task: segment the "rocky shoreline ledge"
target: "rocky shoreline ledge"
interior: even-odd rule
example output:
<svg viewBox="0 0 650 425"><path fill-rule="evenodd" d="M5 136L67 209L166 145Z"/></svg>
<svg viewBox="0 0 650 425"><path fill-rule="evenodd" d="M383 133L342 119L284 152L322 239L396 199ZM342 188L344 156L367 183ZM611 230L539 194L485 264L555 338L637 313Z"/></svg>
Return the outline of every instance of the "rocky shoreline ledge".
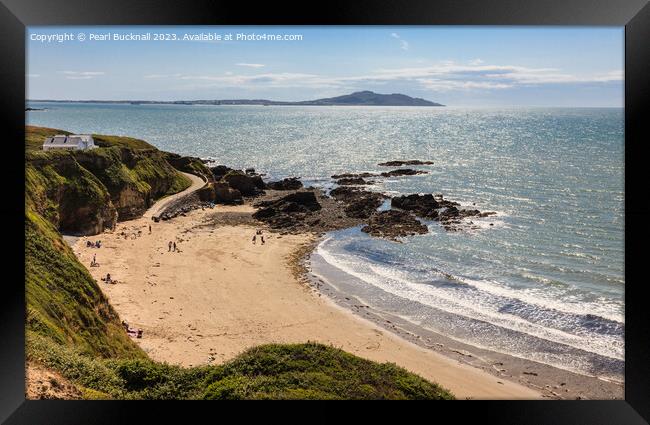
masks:
<svg viewBox="0 0 650 425"><path fill-rule="evenodd" d="M276 181L267 181L252 168L237 170L224 165L208 166L213 176L203 188L169 205L156 220L168 220L197 208L209 208L217 204L228 204L233 205L249 203L258 209L252 217L279 233L324 232L359 226L362 231L372 236L397 241L402 237L429 233L427 222L437 222L447 231L461 231L479 228L473 220L497 214L491 211L482 212L477 209L463 209L458 202L444 199L442 194L414 194L392 197L386 194L368 189L379 179L390 177L406 178L429 172L410 168L400 168L380 173L344 173L331 176L336 187L329 191L321 188L305 187L299 177L289 177ZM396 167L406 164L416 164L431 165L431 161L410 160L406 161L389 161L378 165ZM381 209L388 204L388 209Z"/></svg>

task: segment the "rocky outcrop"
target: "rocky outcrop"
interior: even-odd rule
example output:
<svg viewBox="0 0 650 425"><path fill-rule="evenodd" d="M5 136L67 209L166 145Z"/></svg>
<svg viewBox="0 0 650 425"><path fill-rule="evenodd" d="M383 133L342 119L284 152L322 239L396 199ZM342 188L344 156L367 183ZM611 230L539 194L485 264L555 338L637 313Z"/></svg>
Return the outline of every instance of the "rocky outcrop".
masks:
<svg viewBox="0 0 650 425"><path fill-rule="evenodd" d="M218 182L213 185L215 196L214 202L222 204L242 204L243 202L242 194L239 190L231 188L227 183L223 182Z"/></svg>
<svg viewBox="0 0 650 425"><path fill-rule="evenodd" d="M408 176L416 175L421 174L428 174L428 172L427 171L411 169L405 168L406 169L401 169L393 170L388 172L384 172L380 173L380 176L385 177Z"/></svg>
<svg viewBox="0 0 650 425"><path fill-rule="evenodd" d="M296 177L291 177L276 181L266 183L266 188L274 190L297 190L302 188L303 186L302 182Z"/></svg>
<svg viewBox="0 0 650 425"><path fill-rule="evenodd" d="M403 196L393 197L391 200L391 207L413 212L417 215L426 218L433 219L438 217L438 213L437 209L441 207L440 203L435 199L433 195L429 194L423 195L413 194Z"/></svg>
<svg viewBox="0 0 650 425"><path fill-rule="evenodd" d="M241 195L250 197L259 195L264 193L265 185L260 175L249 175L241 171L234 170L229 172L221 178L221 181L226 182L231 188L239 191Z"/></svg>
<svg viewBox="0 0 650 425"><path fill-rule="evenodd" d="M256 219L265 222L275 228L283 228L295 225L297 221L303 221L310 213L320 210L321 206L313 191L304 191L290 194L279 199L260 202L255 205L259 210L252 215Z"/></svg>
<svg viewBox="0 0 650 425"><path fill-rule="evenodd" d="M213 181L213 176L210 170L202 159L196 157L182 156L178 154L167 152L162 152L166 161L175 169L188 173L200 176L206 181Z"/></svg>
<svg viewBox="0 0 650 425"><path fill-rule="evenodd" d="M418 234L426 234L428 230L427 226L418 221L413 214L406 211L394 210L376 212L368 219L368 224L360 230L373 236L386 238L394 240L399 237L410 236Z"/></svg>
<svg viewBox="0 0 650 425"><path fill-rule="evenodd" d="M340 178L335 182L339 185L370 185L375 183L371 181L367 181L363 178L359 177L348 177L346 178Z"/></svg>
<svg viewBox="0 0 650 425"><path fill-rule="evenodd" d="M215 183L209 183L200 189L197 190L198 200L202 203L209 203L233 205L242 204L243 202L242 194L236 189L231 188L229 184L225 182L217 182Z"/></svg>
<svg viewBox="0 0 650 425"><path fill-rule="evenodd" d="M395 161L390 161L377 164L380 166L388 166L390 167L410 165L434 165L433 161L411 160L393 160Z"/></svg>
<svg viewBox="0 0 650 425"><path fill-rule="evenodd" d="M392 170L388 172L376 173L367 172L359 173L347 173L337 174L330 176L334 179L352 179L374 177L387 177L408 176L422 174L428 174L428 171L418 170L407 168L399 168L401 169Z"/></svg>
<svg viewBox="0 0 650 425"><path fill-rule="evenodd" d="M375 177L380 176L376 173L364 172L362 173L345 173L333 175L330 177L334 179L351 178L360 178Z"/></svg>
<svg viewBox="0 0 650 425"><path fill-rule="evenodd" d="M227 174L232 171L237 171L233 169L224 165L216 165L218 166L210 167L210 170L212 173L215 181L218 181Z"/></svg>
<svg viewBox="0 0 650 425"><path fill-rule="evenodd" d="M463 223L462 219L473 217L485 217L496 214L495 212L481 212L477 209L459 209L460 204L456 202L445 200L442 195L424 194L426 195L412 194L392 198L391 203L391 207L406 211L410 211L419 217L439 221L446 230L453 231L461 229ZM472 222L467 224L473 224Z"/></svg>
<svg viewBox="0 0 650 425"><path fill-rule="evenodd" d="M346 204L344 211L348 217L365 219L370 217L382 204L387 197L381 193L368 191L361 189L342 186L331 190L330 195L335 199Z"/></svg>

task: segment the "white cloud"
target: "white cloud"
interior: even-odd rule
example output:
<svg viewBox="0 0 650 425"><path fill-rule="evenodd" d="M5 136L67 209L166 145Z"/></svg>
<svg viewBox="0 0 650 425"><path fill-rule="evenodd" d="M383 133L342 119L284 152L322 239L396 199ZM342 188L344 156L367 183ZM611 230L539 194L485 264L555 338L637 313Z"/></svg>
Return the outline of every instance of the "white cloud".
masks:
<svg viewBox="0 0 650 425"><path fill-rule="evenodd" d="M105 72L91 71L60 71L60 73L65 75L67 79L76 80L87 79L91 79L97 76L105 75Z"/></svg>
<svg viewBox="0 0 650 425"><path fill-rule="evenodd" d="M265 64L251 63L236 63L237 66L240 66L254 68L260 68L265 67Z"/></svg>
<svg viewBox="0 0 650 425"><path fill-rule="evenodd" d="M280 73L262 73L251 75L245 75L229 72L217 75L192 75L188 74L150 75L144 78L171 78L192 83L187 88L216 87L269 88L291 88L302 87L326 90L362 89L369 86L386 84L392 82L413 83L425 89L437 92L455 90L499 90L518 87L551 84L564 84L605 83L623 80L623 71L617 70L598 74L580 75L563 72L555 68L535 68L513 65L489 65L484 63L462 64L452 61L444 61L426 66L385 69L378 69L366 74L333 77L313 74L286 72Z"/></svg>
<svg viewBox="0 0 650 425"><path fill-rule="evenodd" d="M482 59L478 58L472 60L468 63L471 65L479 65L485 62Z"/></svg>
<svg viewBox="0 0 650 425"><path fill-rule="evenodd" d="M409 43L405 40L402 39L399 35L399 34L393 32L390 36L396 39L400 42L400 45L401 49L406 50L410 49L409 48Z"/></svg>
<svg viewBox="0 0 650 425"><path fill-rule="evenodd" d="M483 89L504 89L511 88L512 84L474 81L445 80L443 79L418 79L417 81L425 88L434 91L442 92L443 91L460 90Z"/></svg>
<svg viewBox="0 0 650 425"><path fill-rule="evenodd" d="M183 74L178 73L176 74L153 74L145 75L144 78L147 79L153 79L172 78L177 78L182 76Z"/></svg>

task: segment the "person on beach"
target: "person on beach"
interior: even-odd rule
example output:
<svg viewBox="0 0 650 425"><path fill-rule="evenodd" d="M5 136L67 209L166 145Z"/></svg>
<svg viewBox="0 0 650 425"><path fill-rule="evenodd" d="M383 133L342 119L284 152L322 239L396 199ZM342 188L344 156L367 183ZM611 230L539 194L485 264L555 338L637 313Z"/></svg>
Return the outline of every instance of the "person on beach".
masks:
<svg viewBox="0 0 650 425"><path fill-rule="evenodd" d="M173 251L175 252L177 248L176 247L176 242L173 242Z"/></svg>
<svg viewBox="0 0 650 425"><path fill-rule="evenodd" d="M149 234L153 233L152 232L152 229L150 224L149 226Z"/></svg>
<svg viewBox="0 0 650 425"><path fill-rule="evenodd" d="M106 279L106 283L111 283L111 278L110 273L107 273Z"/></svg>
<svg viewBox="0 0 650 425"><path fill-rule="evenodd" d="M252 239L252 243L255 244L256 244L256 235L254 235Z"/></svg>
<svg viewBox="0 0 650 425"><path fill-rule="evenodd" d="M172 241L169 241L168 246L168 252L170 252L172 247Z"/></svg>
<svg viewBox="0 0 650 425"><path fill-rule="evenodd" d="M94 253L93 258L91 265L93 265L93 266L97 264L96 261L96 253L95 255Z"/></svg>
<svg viewBox="0 0 650 425"><path fill-rule="evenodd" d="M262 246L263 245L265 244L264 236L260 236Z"/></svg>

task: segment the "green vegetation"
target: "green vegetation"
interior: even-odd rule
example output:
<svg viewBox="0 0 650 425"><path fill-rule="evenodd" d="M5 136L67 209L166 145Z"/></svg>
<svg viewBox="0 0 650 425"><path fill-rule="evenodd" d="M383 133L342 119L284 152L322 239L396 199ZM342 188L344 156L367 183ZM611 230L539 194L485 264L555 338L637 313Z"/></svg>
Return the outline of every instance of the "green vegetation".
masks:
<svg viewBox="0 0 650 425"><path fill-rule="evenodd" d="M96 145L100 147L117 147L141 150L157 150L154 146L142 140L129 137L92 134ZM27 125L25 129L26 151L37 151L42 150L42 145L45 139L57 135L67 135L72 133L68 131L44 127L31 126Z"/></svg>
<svg viewBox="0 0 650 425"><path fill-rule="evenodd" d="M305 344L272 344L252 348L226 364L212 369L205 380L206 387L202 397L208 399L453 399L449 392L398 366L388 363L379 364L353 355L339 349L315 343Z"/></svg>
<svg viewBox="0 0 650 425"><path fill-rule="evenodd" d="M142 140L129 137L121 136L114 136L94 134L92 135L96 145L100 147L116 147L132 149L137 150L157 150L154 146Z"/></svg>
<svg viewBox="0 0 650 425"><path fill-rule="evenodd" d="M145 357L143 353L124 332L117 314L86 269L79 261L53 225L32 210L27 210L25 217L25 272L26 306L27 311L26 324L27 329L45 337L56 343L75 347L79 352L94 356L107 357Z"/></svg>
<svg viewBox="0 0 650 425"><path fill-rule="evenodd" d="M155 362L146 358L114 359L92 358L79 353L75 349L56 344L41 336L28 334L28 359L55 370L78 386L84 397L128 399L411 399L448 400L454 398L449 392L393 364L379 364L350 354L338 349L315 343L284 345L271 344L252 348L223 365L186 368Z"/></svg>
<svg viewBox="0 0 650 425"><path fill-rule="evenodd" d="M104 147L88 151L40 151L34 147L47 135L65 133L61 130L27 127L25 217L26 350L28 363L39 364L60 374L74 385L86 399L362 399L452 399L452 395L445 390L393 364L378 364L321 344L267 345L251 349L224 365L185 368L152 361L125 332L120 319L95 281L64 240L58 230L82 223L82 230L97 229L114 219L117 211L123 218L133 207L137 210L150 199L184 189L190 182L170 165L163 153L136 139L107 136L99 138ZM199 159L176 157L171 159L191 171L209 172Z"/></svg>
<svg viewBox="0 0 650 425"><path fill-rule="evenodd" d="M164 156L167 162L168 162L175 168L182 171L203 177L207 181L213 180L213 175L209 168L206 166L200 158L181 156L177 154L166 152L164 152Z"/></svg>
<svg viewBox="0 0 650 425"><path fill-rule="evenodd" d="M124 220L139 216L158 198L182 191L191 185L191 181L165 160L165 154L144 141L125 137L95 135L97 144L105 147L84 151L41 150L40 145L45 137L66 132L61 130L27 126L26 131L26 201L31 208L50 221L59 229L66 232L88 234L101 232L104 228L111 227L117 219Z"/></svg>
<svg viewBox="0 0 650 425"><path fill-rule="evenodd" d="M55 135L60 134L66 135L72 133L61 130L43 127L29 126L25 126L25 143L27 151L34 151L41 150L43 142L46 138L51 137Z"/></svg>

